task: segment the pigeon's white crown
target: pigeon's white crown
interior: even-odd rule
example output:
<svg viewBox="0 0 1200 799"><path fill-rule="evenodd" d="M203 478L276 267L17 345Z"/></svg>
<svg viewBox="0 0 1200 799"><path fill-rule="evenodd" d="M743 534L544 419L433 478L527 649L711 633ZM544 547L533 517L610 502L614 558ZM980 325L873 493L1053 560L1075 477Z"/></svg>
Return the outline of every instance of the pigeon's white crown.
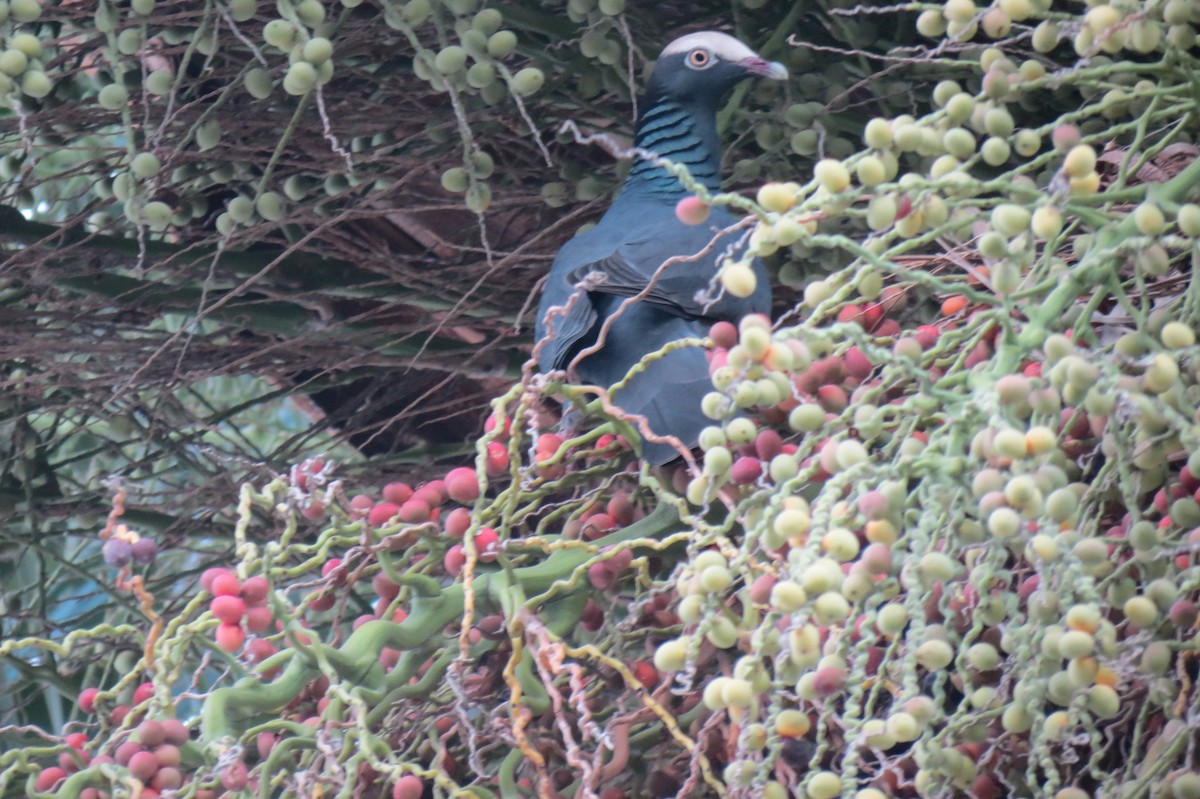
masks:
<svg viewBox="0 0 1200 799"><path fill-rule="evenodd" d="M732 62L739 62L749 58L759 58L755 52L735 37L715 31L703 31L682 36L669 43L662 52L661 57L683 52L687 52L702 46L723 61Z"/></svg>

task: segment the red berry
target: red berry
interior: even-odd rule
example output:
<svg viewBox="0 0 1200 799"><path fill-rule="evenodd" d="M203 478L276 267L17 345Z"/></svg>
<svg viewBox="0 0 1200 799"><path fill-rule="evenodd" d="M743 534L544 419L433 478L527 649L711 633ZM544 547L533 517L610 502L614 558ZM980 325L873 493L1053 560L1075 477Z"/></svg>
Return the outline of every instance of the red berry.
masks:
<svg viewBox="0 0 1200 799"><path fill-rule="evenodd" d="M386 484L382 491L384 501L400 506L413 496L413 489L407 483L401 482L394 482Z"/></svg>
<svg viewBox="0 0 1200 799"><path fill-rule="evenodd" d="M154 694L154 687L152 683L148 682L144 682L135 689L132 699L132 704L136 706L150 699Z"/></svg>
<svg viewBox="0 0 1200 799"><path fill-rule="evenodd" d="M381 571L376 574L372 579L372 588L379 597L387 602L389 602L397 596L400 586L389 578L386 573Z"/></svg>
<svg viewBox="0 0 1200 799"><path fill-rule="evenodd" d="M398 514L400 509L398 505L388 502L383 502L372 507L367 518L369 524L374 527L380 527L384 525Z"/></svg>
<svg viewBox="0 0 1200 799"><path fill-rule="evenodd" d="M181 761L181 753L177 745L170 743L165 743L155 748L154 753L160 767L174 767L179 765Z"/></svg>
<svg viewBox="0 0 1200 799"><path fill-rule="evenodd" d="M777 431L768 428L759 432L754 442L755 452L760 460L765 461L769 461L777 455L781 453L783 445L780 435Z"/></svg>
<svg viewBox="0 0 1200 799"><path fill-rule="evenodd" d="M536 460L541 461L547 460L555 454L564 442L562 438L556 434L544 433L538 436L536 447L536 451L537 455Z"/></svg>
<svg viewBox="0 0 1200 799"><path fill-rule="evenodd" d="M711 326L709 332L709 337L712 339L715 346L728 350L735 346L738 342L739 335L736 326L730 322L726 321L718 321Z"/></svg>
<svg viewBox="0 0 1200 799"><path fill-rule="evenodd" d="M97 688L89 687L81 690L77 699L77 704L81 711L89 714L94 712L94 704L99 691Z"/></svg>
<svg viewBox="0 0 1200 799"><path fill-rule="evenodd" d="M266 607L252 607L247 609L244 618L245 625L248 631L258 634L265 632L269 629L274 619L273 615L270 609Z"/></svg>
<svg viewBox="0 0 1200 799"><path fill-rule="evenodd" d="M616 525L622 526L626 526L634 522L636 510L628 495L622 492L614 495L609 501L606 506L606 512Z"/></svg>
<svg viewBox="0 0 1200 799"><path fill-rule="evenodd" d="M159 764L155 755L148 751L143 750L132 755L129 761L128 766L130 773L136 778L144 783L149 783L151 779L159 768Z"/></svg>
<svg viewBox="0 0 1200 799"><path fill-rule="evenodd" d="M444 531L448 536L461 539L471 524L471 512L466 508L456 508L449 513L445 518L443 524Z"/></svg>
<svg viewBox="0 0 1200 799"><path fill-rule="evenodd" d="M125 766L129 763L131 758L136 754L144 750L140 743L132 741L125 741L117 747L114 753L114 757L117 764Z"/></svg>
<svg viewBox="0 0 1200 799"><path fill-rule="evenodd" d="M859 348L852 346L847 351L843 357L843 370L845 374L862 379L868 376L871 372L873 367L870 361L862 352Z"/></svg>
<svg viewBox="0 0 1200 799"><path fill-rule="evenodd" d="M393 784L392 791L392 799L420 799L424 789L423 781L419 777L410 774L403 776Z"/></svg>
<svg viewBox="0 0 1200 799"><path fill-rule="evenodd" d="M81 749L87 741L87 737L85 733L77 732L64 736L64 743L76 749Z"/></svg>
<svg viewBox="0 0 1200 799"><path fill-rule="evenodd" d="M35 789L42 792L49 792L56 784L67 776L67 772L63 769L56 766L43 769L39 774L35 782Z"/></svg>
<svg viewBox="0 0 1200 799"><path fill-rule="evenodd" d="M245 764L240 761L237 761L227 766L221 771L220 778L222 786L229 791L240 791L245 787L248 781L248 770Z"/></svg>
<svg viewBox="0 0 1200 799"><path fill-rule="evenodd" d="M915 332L915 338L923 350L928 350L936 344L940 335L940 331L935 327L931 325L920 325Z"/></svg>
<svg viewBox="0 0 1200 799"><path fill-rule="evenodd" d="M228 652L233 653L240 649L245 641L246 634L243 628L239 624L222 623L216 628L215 638L217 645L222 649Z"/></svg>
<svg viewBox="0 0 1200 799"><path fill-rule="evenodd" d="M181 772L176 767L165 767L159 769L154 775L150 785L159 791L177 789L182 785L183 779Z"/></svg>
<svg viewBox="0 0 1200 799"><path fill-rule="evenodd" d="M421 497L431 497L429 493L414 497L399 507L398 515L401 521L411 524L420 524L430 520L432 513L430 504Z"/></svg>
<svg viewBox="0 0 1200 799"><path fill-rule="evenodd" d="M421 486L414 492L413 499L419 499L431 508L437 507L445 503L449 497L444 480L434 480Z"/></svg>
<svg viewBox="0 0 1200 799"><path fill-rule="evenodd" d="M226 570L225 572L214 577L211 584L210 592L215 596L238 596L241 587L240 582L236 576Z"/></svg>
<svg viewBox="0 0 1200 799"><path fill-rule="evenodd" d="M468 467L457 467L448 472L444 480L447 492L451 500L465 505L474 503L481 494L475 469Z"/></svg>
<svg viewBox="0 0 1200 799"><path fill-rule="evenodd" d="M257 575L248 578L242 585L239 594L247 606L260 606L265 604L269 589L269 584L265 577Z"/></svg>
<svg viewBox="0 0 1200 799"><path fill-rule="evenodd" d="M466 558L464 548L462 544L455 544L445 552L443 564L445 569L448 574L453 577L457 577L465 564Z"/></svg>
<svg viewBox="0 0 1200 799"><path fill-rule="evenodd" d="M589 599L586 605L580 621L582 627L589 632L594 632L600 629L604 621L604 614L602 608L590 599Z"/></svg>
<svg viewBox="0 0 1200 799"><path fill-rule="evenodd" d="M205 570L202 574L200 580L200 584L202 589L207 592L212 593L212 584L214 579L221 574L229 574L228 570L220 567L214 567Z"/></svg>
<svg viewBox="0 0 1200 799"><path fill-rule="evenodd" d="M210 609L214 616L223 622L231 624L236 624L240 622L245 614L246 604L242 599L236 596L221 595L214 597L210 604Z"/></svg>
<svg viewBox="0 0 1200 799"><path fill-rule="evenodd" d="M363 518L371 509L375 505L375 501L371 496L364 494L359 494L352 498L349 503L350 514L352 518Z"/></svg>
<svg viewBox="0 0 1200 799"><path fill-rule="evenodd" d="M260 663L277 652L273 644L263 638L255 638L246 646L245 655L250 662L255 664Z"/></svg>
<svg viewBox="0 0 1200 799"><path fill-rule="evenodd" d="M606 561L600 561L589 565L587 572L589 580L596 589L603 591L610 589L615 585L618 575L614 572Z"/></svg>
<svg viewBox="0 0 1200 799"><path fill-rule="evenodd" d="M739 485L748 485L754 483L762 474L762 463L758 458L751 456L744 456L737 459L730 470L730 479L732 483Z"/></svg>
<svg viewBox="0 0 1200 799"><path fill-rule="evenodd" d="M131 712L131 707L128 705L117 705L112 711L110 715L110 722L113 726L117 726L121 725L126 717Z"/></svg>
<svg viewBox="0 0 1200 799"><path fill-rule="evenodd" d="M675 214L678 220L684 224L691 226L703 224L708 219L710 212L709 205L696 196L690 195L679 200L675 207Z"/></svg>
<svg viewBox="0 0 1200 799"><path fill-rule="evenodd" d="M165 742L165 730L160 722L148 719L142 722L137 728L138 741L144 747L151 750Z"/></svg>
<svg viewBox="0 0 1200 799"><path fill-rule="evenodd" d="M853 322L862 325L864 320L864 309L860 306L851 304L842 308L835 319L840 323L848 323Z"/></svg>
<svg viewBox="0 0 1200 799"><path fill-rule="evenodd" d="M277 741L277 737L273 733L267 732L262 732L257 735L256 740L256 746L260 759L265 760L269 755L273 749Z"/></svg>
<svg viewBox="0 0 1200 799"><path fill-rule="evenodd" d="M635 677L640 683L648 689L653 689L658 683L660 676L656 668L649 662L645 660L639 660L632 664L632 670Z"/></svg>
<svg viewBox="0 0 1200 799"><path fill-rule="evenodd" d="M74 772L79 770L88 764L91 756L76 747L60 753L57 759L58 766L68 772Z"/></svg>
<svg viewBox="0 0 1200 799"><path fill-rule="evenodd" d="M503 444L496 441L488 442L486 453L485 471L489 477L497 477L505 474L508 470L510 461L507 447Z"/></svg>
<svg viewBox="0 0 1200 799"><path fill-rule="evenodd" d="M499 538L497 532L492 528L485 527L478 530L475 535L474 540L477 551L481 562L491 562L496 559L499 543Z"/></svg>
<svg viewBox="0 0 1200 799"><path fill-rule="evenodd" d="M309 608L317 612L323 612L332 608L336 601L336 595L331 591L325 590L318 592L314 592L315 596L309 604Z"/></svg>

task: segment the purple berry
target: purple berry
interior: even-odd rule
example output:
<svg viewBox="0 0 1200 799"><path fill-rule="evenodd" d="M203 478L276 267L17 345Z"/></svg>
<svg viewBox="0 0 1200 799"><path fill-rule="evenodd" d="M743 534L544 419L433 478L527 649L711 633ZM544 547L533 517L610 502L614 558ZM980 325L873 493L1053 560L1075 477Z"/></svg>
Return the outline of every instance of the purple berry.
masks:
<svg viewBox="0 0 1200 799"><path fill-rule="evenodd" d="M131 548L132 558L135 563L144 565L151 564L155 561L157 554L157 546L154 540L149 538L141 538L132 544Z"/></svg>
<svg viewBox="0 0 1200 799"><path fill-rule="evenodd" d="M132 556L132 547L128 542L114 538L106 541L102 548L102 552L105 562L111 566L119 568L123 567L129 564Z"/></svg>

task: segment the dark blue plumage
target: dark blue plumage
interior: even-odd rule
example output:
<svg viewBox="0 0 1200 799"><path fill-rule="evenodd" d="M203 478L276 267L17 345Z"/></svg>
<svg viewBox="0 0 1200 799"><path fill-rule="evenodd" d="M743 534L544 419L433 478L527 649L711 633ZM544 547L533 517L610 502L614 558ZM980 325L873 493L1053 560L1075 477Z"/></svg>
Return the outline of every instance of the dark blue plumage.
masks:
<svg viewBox="0 0 1200 799"><path fill-rule="evenodd" d="M757 290L744 300L723 293L716 302L697 296L712 287L717 295L718 256L737 241L737 234L715 239L718 232L737 221L724 207L716 206L705 224L684 225L675 215L675 204L689 193L676 177L647 159L636 160L617 199L595 227L565 244L553 264L540 305L537 324L538 358L542 372L570 369L574 380L606 389L623 378L646 355L677 339L705 336L711 323L770 311L770 286L762 266L756 261ZM683 37L668 45L655 66L636 127L635 146L687 167L691 175L713 192L719 188L721 151L714 118L722 98L739 80L755 75L779 79L787 75L780 65L765 62L735 38L708 31ZM644 416L654 434L678 438L685 447L693 446L701 429L709 423L700 410L701 398L712 389L704 349L688 346L647 364L646 369L610 396L614 404L630 415ZM653 464L664 464L680 454L672 445L647 441L642 455ZM579 358L583 351L596 344L605 320L618 313L596 352ZM618 310L624 301L645 291L646 295ZM659 270L670 258L680 259Z"/></svg>

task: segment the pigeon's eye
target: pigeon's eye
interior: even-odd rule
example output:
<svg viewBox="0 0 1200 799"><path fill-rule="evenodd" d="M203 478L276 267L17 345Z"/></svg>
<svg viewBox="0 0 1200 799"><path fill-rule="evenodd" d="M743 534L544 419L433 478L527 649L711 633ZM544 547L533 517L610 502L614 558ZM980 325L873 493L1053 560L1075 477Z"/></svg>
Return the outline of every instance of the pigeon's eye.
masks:
<svg viewBox="0 0 1200 799"><path fill-rule="evenodd" d="M702 69L710 66L713 61L712 54L706 49L702 48L698 48L693 50L688 54L687 61L689 65L694 68Z"/></svg>

